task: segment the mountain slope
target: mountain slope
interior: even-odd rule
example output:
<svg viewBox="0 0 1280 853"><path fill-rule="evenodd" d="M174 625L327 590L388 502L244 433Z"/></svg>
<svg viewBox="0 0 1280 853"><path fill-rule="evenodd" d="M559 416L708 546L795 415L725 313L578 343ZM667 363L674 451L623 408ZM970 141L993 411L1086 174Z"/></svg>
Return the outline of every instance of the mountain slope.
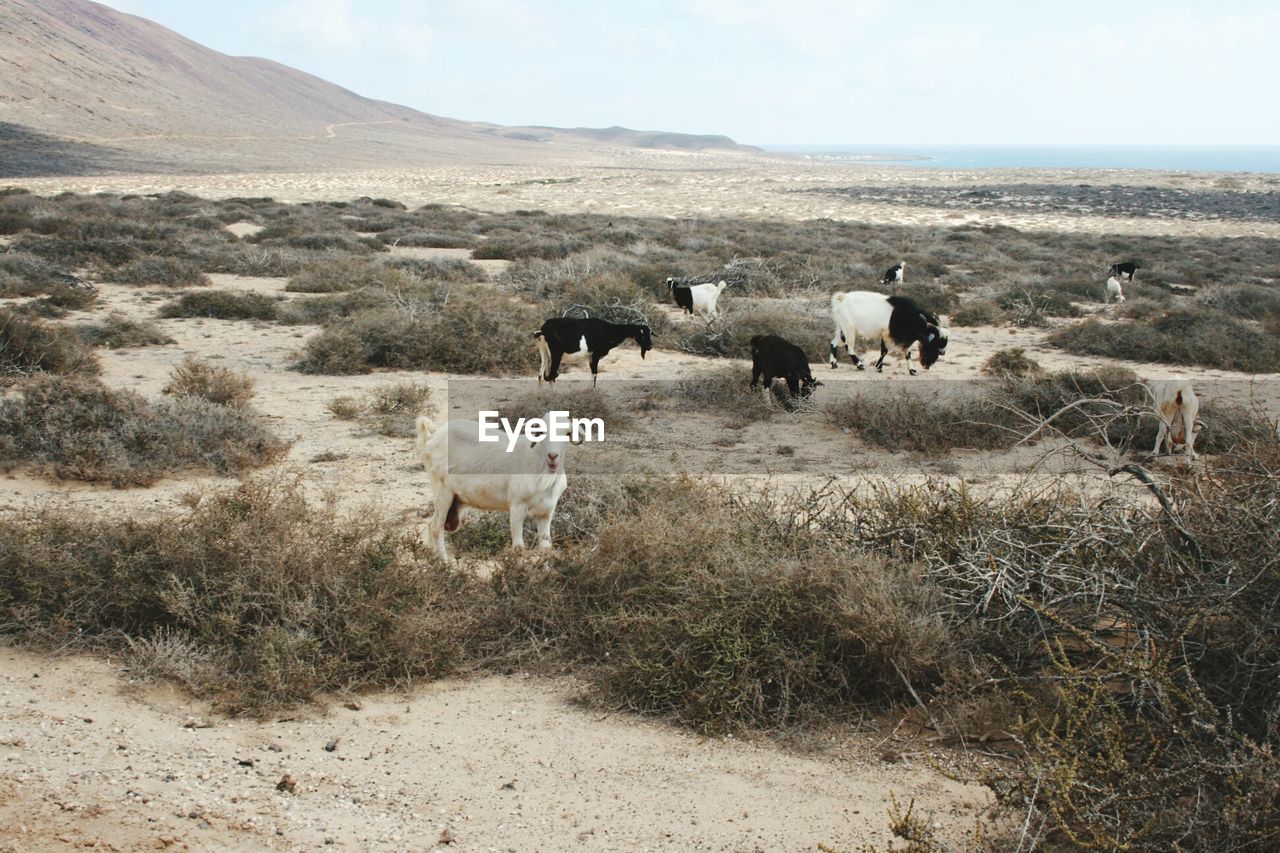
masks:
<svg viewBox="0 0 1280 853"><path fill-rule="evenodd" d="M422 165L455 161L520 162L547 146L574 147L600 145L740 148L727 139L618 130L511 129L432 116L406 107L366 98L319 78L266 59L233 57L214 51L153 22L86 0L0 0L0 176L110 171L263 170Z"/></svg>

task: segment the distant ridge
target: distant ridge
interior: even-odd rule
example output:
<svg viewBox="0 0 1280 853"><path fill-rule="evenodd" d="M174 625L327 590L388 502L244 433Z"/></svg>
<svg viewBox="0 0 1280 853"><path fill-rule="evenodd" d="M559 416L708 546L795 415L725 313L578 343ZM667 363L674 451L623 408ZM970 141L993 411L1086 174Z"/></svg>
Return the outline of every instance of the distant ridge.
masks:
<svg viewBox="0 0 1280 853"><path fill-rule="evenodd" d="M163 171L268 171L427 165L455 162L517 163L550 146L571 151L598 146L756 152L725 137L604 128L517 128L445 118L366 97L272 60L221 54L146 19L116 11L90 0L0 0L0 177Z"/></svg>

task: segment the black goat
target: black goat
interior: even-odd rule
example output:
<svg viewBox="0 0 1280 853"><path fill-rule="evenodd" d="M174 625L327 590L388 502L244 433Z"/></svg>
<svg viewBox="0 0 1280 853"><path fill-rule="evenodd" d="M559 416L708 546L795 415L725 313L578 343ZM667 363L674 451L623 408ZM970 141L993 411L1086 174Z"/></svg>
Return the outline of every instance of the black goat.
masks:
<svg viewBox="0 0 1280 853"><path fill-rule="evenodd" d="M615 347L627 339L632 339L639 345L642 359L652 347L650 326L634 324L615 324L600 319L552 318L545 321L540 330L534 333L541 359L539 382L556 382L562 360L578 360L589 358L594 387L597 378L599 361Z"/></svg>
<svg viewBox="0 0 1280 853"><path fill-rule="evenodd" d="M1126 276L1127 280L1132 281L1137 269L1142 266L1138 261L1114 262L1109 269L1108 275L1114 277Z"/></svg>
<svg viewBox="0 0 1280 853"><path fill-rule="evenodd" d="M754 390L762 376L765 394L769 394L774 378L784 378L792 399L810 396L814 388L822 384L813 378L806 355L800 347L776 335L757 335L750 339L753 366L750 387Z"/></svg>

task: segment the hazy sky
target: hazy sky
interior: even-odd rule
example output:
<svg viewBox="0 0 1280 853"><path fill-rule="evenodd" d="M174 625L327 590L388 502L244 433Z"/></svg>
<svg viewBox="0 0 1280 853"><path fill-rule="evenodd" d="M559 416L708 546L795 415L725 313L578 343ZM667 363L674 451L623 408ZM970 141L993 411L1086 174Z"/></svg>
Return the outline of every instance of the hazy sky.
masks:
<svg viewBox="0 0 1280 853"><path fill-rule="evenodd" d="M631 128L729 135L742 143L843 143L1280 144L1280 110L1275 107L1280 76L1280 3L1270 0L1003 2L996 0L706 0L630 2L558 0L224 0L196 3L183 0L109 0L108 5L147 17L226 54L269 57L364 94L448 117L499 123Z"/></svg>

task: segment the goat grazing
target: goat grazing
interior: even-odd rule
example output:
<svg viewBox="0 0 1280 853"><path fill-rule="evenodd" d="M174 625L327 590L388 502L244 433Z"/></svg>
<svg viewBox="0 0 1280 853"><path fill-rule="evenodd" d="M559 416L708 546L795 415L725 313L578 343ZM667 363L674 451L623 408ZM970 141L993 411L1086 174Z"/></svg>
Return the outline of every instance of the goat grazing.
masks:
<svg viewBox="0 0 1280 853"><path fill-rule="evenodd" d="M881 347L880 356L874 366L881 371L890 346L901 354L911 375L918 374L910 360L911 346L918 342L921 363L927 370L945 353L948 337L937 316L922 309L908 297L887 295L868 291L835 292L832 296L832 311L835 324L835 333L831 342L829 365L836 369L838 346L843 343L856 368L862 370L864 365L855 351L857 335L879 339Z"/></svg>
<svg viewBox="0 0 1280 853"><path fill-rule="evenodd" d="M709 319L717 316L717 300L728 285L724 279L716 283L689 284L678 284L674 278L668 277L667 286L675 304L684 309L686 314L699 314Z"/></svg>
<svg viewBox="0 0 1280 853"><path fill-rule="evenodd" d="M1151 383L1149 387L1154 409L1159 421L1159 430L1152 455L1159 454L1163 443L1170 454L1176 445L1185 445L1186 454L1193 461L1196 457L1194 446L1195 437L1204 425L1197 420L1199 402L1190 381L1184 378L1176 378Z"/></svg>
<svg viewBox="0 0 1280 853"><path fill-rule="evenodd" d="M430 477L434 496L434 513L429 522L430 536L441 559L449 561L445 533L459 528L463 509L509 512L512 547L524 548L523 523L527 515L536 521L539 549L551 548L550 528L558 501L566 487L565 461L569 444L583 442L556 440L552 434L538 441L524 436L513 443L509 450L498 443L481 442L481 425L478 421L453 420L437 425L428 416L420 415L416 422L416 453ZM549 413L543 423L552 423Z"/></svg>
<svg viewBox="0 0 1280 853"><path fill-rule="evenodd" d="M792 399L810 396L814 388L822 384L813 378L806 355L800 347L776 335L757 335L750 339L753 366L750 387L754 390L759 379L763 378L763 389L767 399L774 378L784 378Z"/></svg>
<svg viewBox="0 0 1280 853"><path fill-rule="evenodd" d="M1105 286L1105 300L1108 304L1113 301L1117 303L1123 303L1125 300L1119 280L1114 275L1107 279Z"/></svg>
<svg viewBox="0 0 1280 853"><path fill-rule="evenodd" d="M900 262L886 271L881 282L886 285L899 284L904 281L905 260Z"/></svg>
<svg viewBox="0 0 1280 853"><path fill-rule="evenodd" d="M1109 276L1117 277L1124 276L1131 282L1136 272L1142 266L1138 261L1113 262L1108 272Z"/></svg>
<svg viewBox="0 0 1280 853"><path fill-rule="evenodd" d="M555 383L562 360L577 361L589 358L594 387L598 377L598 362L615 347L627 339L632 339L639 345L642 359L653 346L650 326L635 324L615 324L600 319L552 318L545 321L540 330L534 333L540 356L539 385L544 381Z"/></svg>

